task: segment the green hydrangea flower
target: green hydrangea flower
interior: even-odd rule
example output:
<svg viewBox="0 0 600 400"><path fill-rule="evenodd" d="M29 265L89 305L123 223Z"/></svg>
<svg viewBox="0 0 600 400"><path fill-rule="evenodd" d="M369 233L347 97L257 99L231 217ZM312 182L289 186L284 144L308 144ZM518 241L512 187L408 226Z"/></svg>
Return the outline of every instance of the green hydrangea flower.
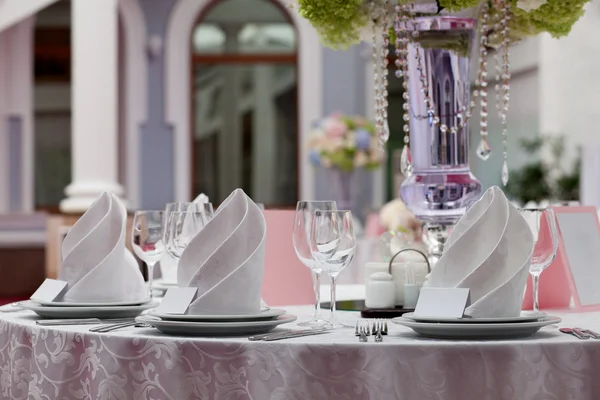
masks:
<svg viewBox="0 0 600 400"><path fill-rule="evenodd" d="M325 45L338 49L343 49L360 42L360 31L368 24L370 16L369 2L365 0L298 0L300 15L309 20L319 33ZM528 12L517 7L517 0L511 0L510 40L514 41L543 32L548 32L555 37L560 37L569 33L573 25L584 13L583 6L590 0L551 0L537 9ZM438 5L449 11L459 11L476 7L480 4L480 0L438 0ZM490 14L497 14L499 10L494 9L494 4L490 1ZM465 48L456 49L452 49L458 51ZM390 36L394 36L392 31Z"/></svg>
<svg viewBox="0 0 600 400"><path fill-rule="evenodd" d="M584 13L583 7L588 0L548 0L547 3L537 9L528 12L520 9L516 6L517 1L513 1L511 10L515 18L510 25L512 28L524 30L520 27L524 27L535 34L545 31L550 33L554 37L559 37L567 35L570 31L573 25Z"/></svg>
<svg viewBox="0 0 600 400"><path fill-rule="evenodd" d="M359 35L360 29L366 25L368 21L368 11L365 7L365 0L298 0L300 15L309 20L320 35L325 45L335 48L341 49L346 48L360 41Z"/></svg>
<svg viewBox="0 0 600 400"><path fill-rule="evenodd" d="M475 7L480 3L480 0L439 0L438 4L445 9L452 11L458 11L467 9Z"/></svg>

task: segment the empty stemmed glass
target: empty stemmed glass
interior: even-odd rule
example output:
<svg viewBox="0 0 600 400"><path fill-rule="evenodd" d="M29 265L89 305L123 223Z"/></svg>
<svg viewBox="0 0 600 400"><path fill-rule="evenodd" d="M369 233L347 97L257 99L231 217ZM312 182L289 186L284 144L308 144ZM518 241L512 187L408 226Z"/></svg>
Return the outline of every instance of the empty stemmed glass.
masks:
<svg viewBox="0 0 600 400"><path fill-rule="evenodd" d="M203 212L193 211L186 212L176 211L167 212L164 234L164 241L166 244L166 249L168 254L175 259L179 260L182 254L185 249L196 235L206 224L206 216Z"/></svg>
<svg viewBox="0 0 600 400"><path fill-rule="evenodd" d="M148 267L148 281L150 296L152 298L152 285L154 274L154 268L156 264L165 255L165 245L163 240L164 224L165 215L163 211L137 211L134 216L132 231L132 247L135 253Z"/></svg>
<svg viewBox="0 0 600 400"><path fill-rule="evenodd" d="M328 322L322 318L320 311L320 279L322 271L322 266L314 260L309 244L311 224L313 219L315 210L337 210L335 201L299 201L297 205L292 236L293 236L293 246L298 257L303 264L312 270L315 298L315 309L313 318L309 321L301 323L297 325L316 327L324 325Z"/></svg>
<svg viewBox="0 0 600 400"><path fill-rule="evenodd" d="M329 274L331 283L331 294L330 317L327 327L332 328L345 327L337 322L336 315L336 279L346 266L350 264L355 254L356 242L356 238L353 225L353 219L351 211L333 211L315 210L312 222L309 242L313 258L322 266L323 270Z"/></svg>
<svg viewBox="0 0 600 400"><path fill-rule="evenodd" d="M533 311L538 312L539 308L538 294L539 290L539 279L542 272L552 263L556 256L558 247L558 232L554 210L549 208L547 209L524 209L520 210L521 215L525 218L533 235L535 246L529 269L530 275L532 276L533 290ZM543 224L542 218L545 218L547 224ZM541 228L545 225L545 229Z"/></svg>
<svg viewBox="0 0 600 400"><path fill-rule="evenodd" d="M176 202L166 204L165 210L167 218L170 212L181 212L194 211L203 213L203 218L206 224L214 215L214 210L211 203ZM175 283L177 280L177 259L167 252L166 251L164 257L160 260L161 264L161 269L163 276L163 281L169 283Z"/></svg>
<svg viewBox="0 0 600 400"><path fill-rule="evenodd" d="M206 223L212 219L214 215L214 209L212 203L204 203L182 202L176 202L172 203L168 203L165 210L167 213L175 211L182 212L199 212L203 214L203 217Z"/></svg>

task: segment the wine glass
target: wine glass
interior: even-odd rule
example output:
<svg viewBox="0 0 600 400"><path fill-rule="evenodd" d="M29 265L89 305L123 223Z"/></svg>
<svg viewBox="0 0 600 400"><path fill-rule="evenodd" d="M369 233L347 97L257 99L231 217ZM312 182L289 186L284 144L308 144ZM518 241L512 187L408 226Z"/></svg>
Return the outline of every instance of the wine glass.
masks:
<svg viewBox="0 0 600 400"><path fill-rule="evenodd" d="M175 202L173 203L167 203L165 211L168 213L174 211L185 212L192 211L204 213L204 218L206 223L214 217L214 209L212 203L204 203L182 202Z"/></svg>
<svg viewBox="0 0 600 400"><path fill-rule="evenodd" d="M538 291L539 293L539 278L542 272L552 263L556 256L558 247L558 232L556 222L555 214L553 209L548 208L546 209L524 209L520 210L521 214L525 219L533 235L535 246L529 269L532 278L533 286L533 312L539 312ZM543 225L542 220L545 216L546 222L545 229L541 229Z"/></svg>
<svg viewBox="0 0 600 400"><path fill-rule="evenodd" d="M148 281L150 296L152 299L152 286L154 275L154 268L156 264L165 255L165 245L163 240L164 224L165 216L163 211L136 211L134 217L132 231L132 247L135 253L148 267Z"/></svg>
<svg viewBox="0 0 600 400"><path fill-rule="evenodd" d="M167 213L164 234L164 241L166 245L166 250L169 255L175 259L179 260L183 252L191 241L206 224L206 216L204 212L194 211L183 212L181 211L172 211Z"/></svg>
<svg viewBox="0 0 600 400"><path fill-rule="evenodd" d="M299 201L297 205L292 236L294 249L300 261L312 271L313 283L315 295L315 309L313 318L309 321L301 323L297 325L316 327L324 325L328 322L322 318L320 311L320 279L322 272L322 267L314 259L312 255L309 242L310 238L310 230L315 210L337 210L335 201Z"/></svg>
<svg viewBox="0 0 600 400"><path fill-rule="evenodd" d="M331 282L331 294L330 319L327 325L331 329L345 326L338 323L336 319L336 279L346 266L350 264L355 254L356 240L353 223L352 211L316 210L312 221L310 235L310 246L313 257L322 267L324 271L329 274Z"/></svg>

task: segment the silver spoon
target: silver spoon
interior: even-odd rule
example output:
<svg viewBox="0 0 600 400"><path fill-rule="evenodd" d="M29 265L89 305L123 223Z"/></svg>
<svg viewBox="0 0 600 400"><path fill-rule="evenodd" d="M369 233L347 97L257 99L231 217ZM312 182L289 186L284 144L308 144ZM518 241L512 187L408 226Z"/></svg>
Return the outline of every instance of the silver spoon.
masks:
<svg viewBox="0 0 600 400"><path fill-rule="evenodd" d="M581 334L578 330L576 330L569 328L559 328L560 332L567 334L570 334L576 337L581 340L586 340L590 338L589 336L585 336Z"/></svg>

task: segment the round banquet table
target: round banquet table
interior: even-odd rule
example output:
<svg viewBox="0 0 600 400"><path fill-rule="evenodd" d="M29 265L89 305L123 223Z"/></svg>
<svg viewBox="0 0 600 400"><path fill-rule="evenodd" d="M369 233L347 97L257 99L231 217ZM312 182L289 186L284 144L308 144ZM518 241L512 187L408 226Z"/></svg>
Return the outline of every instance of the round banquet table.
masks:
<svg viewBox="0 0 600 400"><path fill-rule="evenodd" d="M557 399L600 400L600 340L581 341L571 336L559 333L556 327L547 327L534 337L517 340L495 341L449 341L421 338L407 328L391 324L383 343L359 343L352 329L342 329L332 333L273 342L250 342L245 338L193 338L166 336L151 328L131 328L104 334L89 333L89 326L40 327L35 324L36 317L29 311L0 313L0 399L74 399L133 400L137 399L310 400L410 399L415 400ZM600 331L600 313L564 314L562 326L577 326ZM288 307L288 311L303 320L310 316L312 310L308 307ZM343 311L340 319L352 325L360 315Z"/></svg>

